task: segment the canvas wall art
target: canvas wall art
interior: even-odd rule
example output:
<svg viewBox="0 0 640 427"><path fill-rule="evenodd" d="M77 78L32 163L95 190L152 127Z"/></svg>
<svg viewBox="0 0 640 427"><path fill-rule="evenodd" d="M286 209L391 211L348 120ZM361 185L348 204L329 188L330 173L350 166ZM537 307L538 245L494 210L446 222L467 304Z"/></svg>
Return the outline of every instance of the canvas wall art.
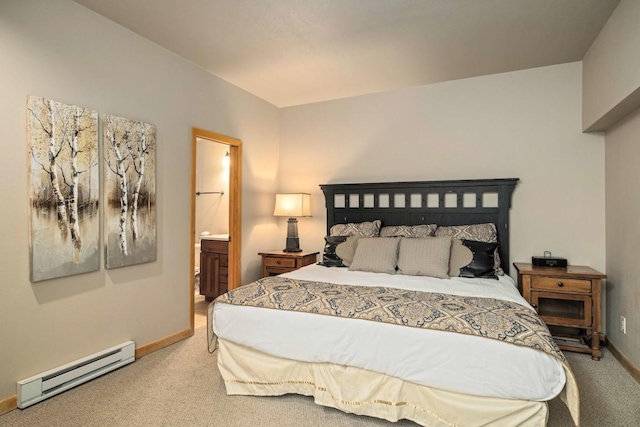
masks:
<svg viewBox="0 0 640 427"><path fill-rule="evenodd" d="M30 277L32 282L99 270L99 208L98 115L96 111L81 107L68 105L48 99L30 96L27 103L28 127L30 226Z"/></svg>
<svg viewBox="0 0 640 427"><path fill-rule="evenodd" d="M156 130L154 125L125 118L104 114L103 121L104 167L105 241L106 250L105 263L107 269L154 261L156 257L156 191L155 166Z"/></svg>

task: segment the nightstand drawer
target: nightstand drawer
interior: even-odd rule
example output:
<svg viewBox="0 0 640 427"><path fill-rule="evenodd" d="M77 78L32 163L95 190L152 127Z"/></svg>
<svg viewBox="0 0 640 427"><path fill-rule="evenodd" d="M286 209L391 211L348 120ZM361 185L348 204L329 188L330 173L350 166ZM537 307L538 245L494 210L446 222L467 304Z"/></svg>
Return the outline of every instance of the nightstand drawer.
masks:
<svg viewBox="0 0 640 427"><path fill-rule="evenodd" d="M531 282L531 288L538 290L547 290L551 291L562 290L565 292L576 292L591 293L591 281L589 280L549 277L532 277Z"/></svg>
<svg viewBox="0 0 640 427"><path fill-rule="evenodd" d="M264 257L264 266L269 267L284 267L295 268L296 264L296 260L294 258L274 257L270 257L266 256L268 257Z"/></svg>
<svg viewBox="0 0 640 427"><path fill-rule="evenodd" d="M319 252L312 252L306 251L294 253L289 253L279 250L260 252L259 255L262 256L262 277L272 276L290 272L307 265L315 263Z"/></svg>

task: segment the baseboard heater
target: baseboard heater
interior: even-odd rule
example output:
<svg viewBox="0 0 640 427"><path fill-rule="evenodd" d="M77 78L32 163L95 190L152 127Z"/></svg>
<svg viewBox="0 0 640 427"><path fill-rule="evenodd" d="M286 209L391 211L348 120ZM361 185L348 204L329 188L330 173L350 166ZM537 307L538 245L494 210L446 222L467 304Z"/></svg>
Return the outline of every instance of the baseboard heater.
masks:
<svg viewBox="0 0 640 427"><path fill-rule="evenodd" d="M129 341L48 371L17 382L17 406L22 409L88 381L130 363L135 360L135 342Z"/></svg>

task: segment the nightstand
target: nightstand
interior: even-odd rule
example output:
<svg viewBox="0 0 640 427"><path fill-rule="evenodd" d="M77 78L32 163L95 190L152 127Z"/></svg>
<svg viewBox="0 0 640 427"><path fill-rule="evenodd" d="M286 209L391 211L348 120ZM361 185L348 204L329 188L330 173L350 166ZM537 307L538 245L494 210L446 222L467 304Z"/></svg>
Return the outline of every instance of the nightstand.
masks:
<svg viewBox="0 0 640 427"><path fill-rule="evenodd" d="M281 250L276 250L258 253L262 256L262 277L273 276L288 272L293 271L307 265L315 263L319 252L310 252L306 251L300 252L284 252Z"/></svg>
<svg viewBox="0 0 640 427"><path fill-rule="evenodd" d="M562 350L574 351L591 354L593 360L599 360L601 356L600 343L601 311L601 281L607 276L587 266L549 267L538 267L528 263L513 263L518 272L518 288L525 299L531 304L542 319L548 326L558 345Z"/></svg>

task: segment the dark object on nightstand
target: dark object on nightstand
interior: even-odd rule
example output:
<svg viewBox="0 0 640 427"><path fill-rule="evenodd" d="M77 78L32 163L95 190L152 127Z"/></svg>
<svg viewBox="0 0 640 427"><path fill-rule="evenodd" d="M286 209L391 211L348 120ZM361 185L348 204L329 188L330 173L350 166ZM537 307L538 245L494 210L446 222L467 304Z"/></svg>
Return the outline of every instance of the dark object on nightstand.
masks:
<svg viewBox="0 0 640 427"><path fill-rule="evenodd" d="M549 251L545 251L543 256L532 256L532 266L557 267L567 267L568 263L566 258L557 257L553 257Z"/></svg>
<svg viewBox="0 0 640 427"><path fill-rule="evenodd" d="M536 266L524 263L513 263L518 272L518 288L523 296L548 326L560 349L591 354L593 360L599 360L601 356L600 343L601 311L601 281L607 276L587 266L569 266L565 268Z"/></svg>

